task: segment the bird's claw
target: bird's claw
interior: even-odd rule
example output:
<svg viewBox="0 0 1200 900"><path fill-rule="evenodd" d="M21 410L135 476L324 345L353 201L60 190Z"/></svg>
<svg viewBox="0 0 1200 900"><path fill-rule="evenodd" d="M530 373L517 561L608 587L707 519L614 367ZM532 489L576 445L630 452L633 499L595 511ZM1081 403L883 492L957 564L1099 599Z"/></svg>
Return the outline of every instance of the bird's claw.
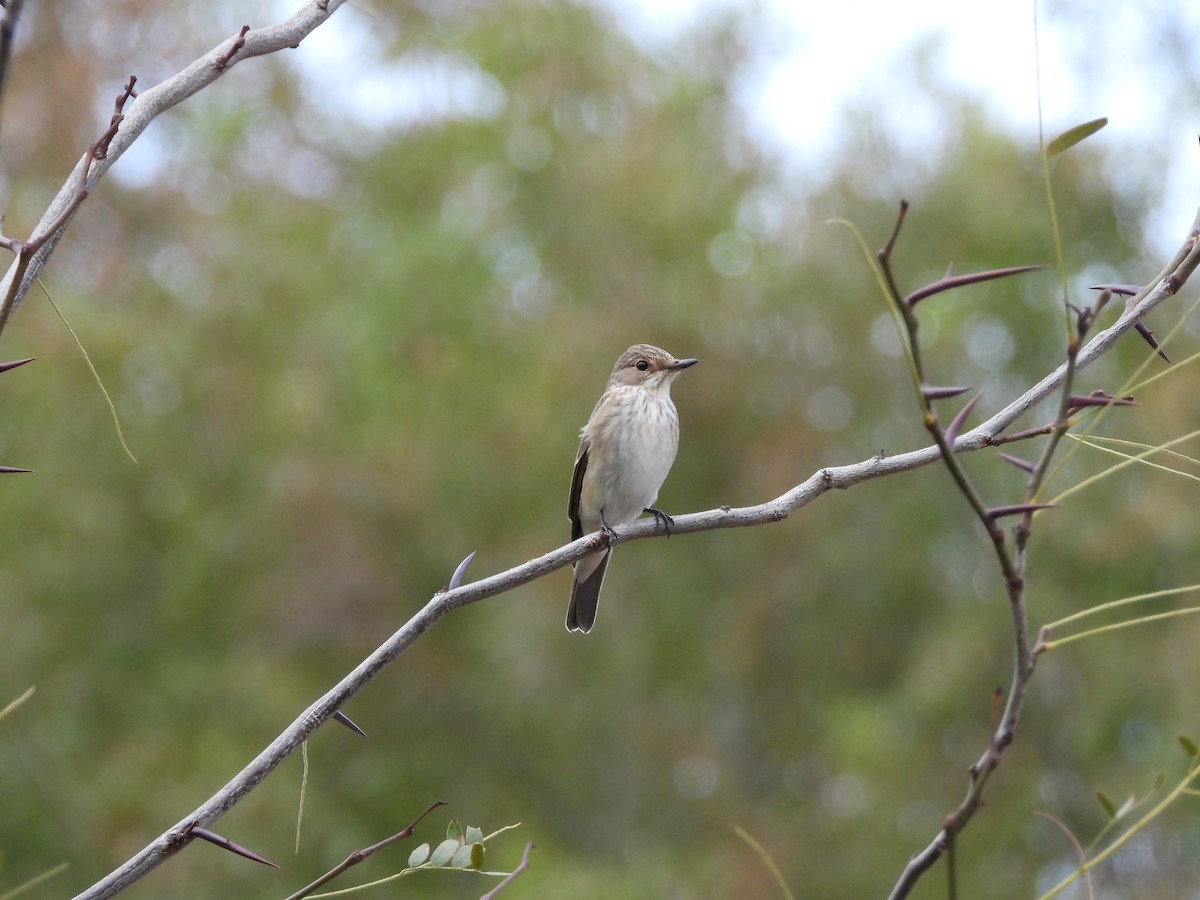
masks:
<svg viewBox="0 0 1200 900"><path fill-rule="evenodd" d="M671 529L674 524L673 518L668 514L656 508L646 508L642 511L652 514L655 518L656 522L665 529L668 539L671 534Z"/></svg>

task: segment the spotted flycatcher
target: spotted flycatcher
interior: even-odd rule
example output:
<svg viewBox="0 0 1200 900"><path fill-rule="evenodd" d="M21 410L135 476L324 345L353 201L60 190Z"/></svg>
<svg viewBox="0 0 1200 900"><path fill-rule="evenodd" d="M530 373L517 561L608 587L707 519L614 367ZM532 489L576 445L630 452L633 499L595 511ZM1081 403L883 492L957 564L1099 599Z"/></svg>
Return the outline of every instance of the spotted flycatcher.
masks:
<svg viewBox="0 0 1200 900"><path fill-rule="evenodd" d="M640 343L626 350L617 360L606 387L583 430L572 479L568 509L573 541L590 532L633 521L646 511L655 514L669 529L671 518L652 506L677 454L679 430L678 414L669 394L671 382L680 371L697 363L697 358L677 359L662 349ZM589 632L595 621L599 596L612 547L587 555L575 563L566 626L569 631Z"/></svg>

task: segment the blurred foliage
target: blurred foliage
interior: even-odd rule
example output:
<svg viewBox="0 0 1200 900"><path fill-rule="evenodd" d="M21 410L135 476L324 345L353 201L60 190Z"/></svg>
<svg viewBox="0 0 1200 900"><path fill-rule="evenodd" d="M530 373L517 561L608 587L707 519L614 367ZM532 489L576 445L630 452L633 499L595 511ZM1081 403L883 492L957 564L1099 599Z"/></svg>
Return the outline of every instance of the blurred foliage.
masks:
<svg viewBox="0 0 1200 900"><path fill-rule="evenodd" d="M39 357L1 378L0 462L38 470L0 484L0 706L34 684L36 695L0 725L0 891L65 860L72 866L39 897L87 886L223 785L287 723L418 609L473 549L469 579L505 569L567 540L566 493L577 436L617 354L643 339L703 361L677 382L682 450L659 501L672 513L764 501L824 467L926 443L889 316L844 218L878 247L890 230L901 191L914 205L895 258L906 287L957 271L1054 260L1035 141L1002 133L951 86L914 81L943 114L946 139L912 159L866 107L846 110L844 163L818 183L799 183L745 136L731 87L771 23L747 13L712 19L665 51L648 53L592 7L558 2L424 2L407 10L344 8L321 31L363 51L361 67L322 66L315 39L288 56L249 61L155 125L85 204L45 276L115 397L138 465L121 453L107 410L78 352L43 298L31 293L4 337L3 358ZM513 897L768 897L776 891L760 859L732 830L738 823L765 846L799 897L880 896L957 802L992 725L992 693L1011 668L1008 608L990 551L945 475L933 467L824 498L781 525L620 547L596 631L586 639L564 633L565 572L456 614L434 629L346 710L372 737L330 726L313 738L301 854L291 854L301 763L290 760L214 828L285 867L276 874L197 843L129 892L131 897L281 896L444 798L452 816L491 829L524 823L489 848L489 867L512 869L528 839L538 848ZM1036 810L1052 812L1085 841L1105 823L1094 790L1120 800L1185 763L1173 736L1196 731L1197 626L1185 619L1081 643L1042 658L1019 735L958 851L963 896L1027 896L1072 863L1071 846ZM131 68L146 87L185 64L247 19L243 4L107 2L29 4L7 99L2 165L8 231L25 233L106 117ZM1036 520L1029 597L1034 625L1125 594L1196 582L1191 482L1134 467ZM976 417L991 414L1062 359L1061 290L1051 272L974 287L921 306L927 355L940 381L985 389ZM1162 266L1139 243L1154 206L1131 182L1104 178L1104 132L1053 162L1070 293L1080 303L1096 280L1143 281ZM1180 896L1200 889L1200 825L1182 805L1096 876L1123 897ZM1156 443L1197 428L1192 371L1182 367L1103 420L1101 432ZM1134 339L1081 376L1080 388L1118 390L1148 350ZM1018 499L1024 477L990 453L967 462L996 503ZM479 896L479 879L435 874L404 882L394 896ZM397 871L434 825L356 868L355 881ZM392 103L402 88L418 94L407 120L372 115L371 90ZM1074 453L1053 485L1062 489L1112 460ZM1196 293L1193 285L1151 323L1164 336ZM1176 360L1190 355L1200 330L1188 322L1168 348ZM943 896L943 873L932 873L916 896Z"/></svg>

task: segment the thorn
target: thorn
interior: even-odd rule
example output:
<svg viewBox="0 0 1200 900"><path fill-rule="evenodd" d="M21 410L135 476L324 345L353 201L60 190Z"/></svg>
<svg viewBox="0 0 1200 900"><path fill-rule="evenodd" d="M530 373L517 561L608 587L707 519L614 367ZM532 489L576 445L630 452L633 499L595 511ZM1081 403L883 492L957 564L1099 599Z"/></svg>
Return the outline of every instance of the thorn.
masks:
<svg viewBox="0 0 1200 900"><path fill-rule="evenodd" d="M1036 468L1034 464L1022 458L1001 452L998 454L1000 458L1026 472L1032 474Z"/></svg>
<svg viewBox="0 0 1200 900"><path fill-rule="evenodd" d="M966 386L922 386L921 390L923 397L928 400L948 399L959 395L971 389Z"/></svg>
<svg viewBox="0 0 1200 900"><path fill-rule="evenodd" d="M453 590L460 586L463 577L467 568L476 554L476 551L471 551L459 564L456 568L448 585L447 590Z"/></svg>
<svg viewBox="0 0 1200 900"><path fill-rule="evenodd" d="M5 466L0 466L0 474L13 473L30 473L35 471L31 469Z"/></svg>
<svg viewBox="0 0 1200 900"><path fill-rule="evenodd" d="M945 277L910 294L903 300L909 307L913 307L922 300L940 293L965 286L1047 268L1045 265L1027 265L1002 269L988 270L959 276Z"/></svg>
<svg viewBox="0 0 1200 900"><path fill-rule="evenodd" d="M991 508L987 512L988 517L993 520L1007 516L1039 511L1045 509L1055 508L1058 504L1048 503L1024 503Z"/></svg>
<svg viewBox="0 0 1200 900"><path fill-rule="evenodd" d="M245 46L245 37L250 29L250 25L243 25L238 35L235 39L229 51L216 61L215 66L216 70L224 70L235 56Z"/></svg>
<svg viewBox="0 0 1200 900"><path fill-rule="evenodd" d="M1142 290L1142 286L1130 284L1103 284L1091 286L1090 290L1107 291L1124 296L1133 296Z"/></svg>
<svg viewBox="0 0 1200 900"><path fill-rule="evenodd" d="M192 836L199 838L250 860L275 868L279 868L279 866L227 839L198 826L193 826L186 832Z"/></svg>
<svg viewBox="0 0 1200 900"><path fill-rule="evenodd" d="M1053 432L1055 426L1051 424L1040 425L1011 434L1002 434L996 435L988 440L989 445L994 446L999 446L1003 444L1032 438L1049 434Z"/></svg>
<svg viewBox="0 0 1200 900"><path fill-rule="evenodd" d="M1137 285L1127 284L1105 284L1091 287L1095 290L1101 290L1107 293L1115 293L1126 297L1126 310L1132 308L1135 298L1145 289ZM1143 338L1158 354L1169 365L1171 361L1155 337L1153 332L1143 322L1137 321L1134 327Z"/></svg>
<svg viewBox="0 0 1200 900"><path fill-rule="evenodd" d="M1161 347L1154 334L1142 321L1135 323L1135 328L1138 332L1149 345L1156 350L1159 356L1170 365L1171 362Z"/></svg>
<svg viewBox="0 0 1200 900"><path fill-rule="evenodd" d="M1117 397L1102 390L1097 389L1087 396L1071 395L1069 399L1068 412L1074 412L1081 408L1090 407L1123 406L1132 406L1137 405L1132 396Z"/></svg>
<svg viewBox="0 0 1200 900"><path fill-rule="evenodd" d="M956 440L962 427L973 408L976 403L982 395L982 390L969 401L965 405L954 418L945 431L945 441L952 447Z"/></svg>
<svg viewBox="0 0 1200 900"><path fill-rule="evenodd" d="M7 362L0 362L0 372L8 371L33 361L37 358L34 357L21 359Z"/></svg>
<svg viewBox="0 0 1200 900"><path fill-rule="evenodd" d="M347 716L339 710L332 713L332 718L366 739L369 736L364 731Z"/></svg>

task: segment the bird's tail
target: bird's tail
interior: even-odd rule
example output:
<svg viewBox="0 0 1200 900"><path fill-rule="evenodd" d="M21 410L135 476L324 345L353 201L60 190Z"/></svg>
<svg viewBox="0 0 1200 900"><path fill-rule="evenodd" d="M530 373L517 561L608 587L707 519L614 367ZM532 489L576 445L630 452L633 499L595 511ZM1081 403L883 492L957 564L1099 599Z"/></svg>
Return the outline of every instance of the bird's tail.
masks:
<svg viewBox="0 0 1200 900"><path fill-rule="evenodd" d="M611 553L611 549L603 551L591 572L587 572L588 565L594 557L586 557L576 562L569 605L566 618L566 630L587 633L593 628L596 617L600 592Z"/></svg>

